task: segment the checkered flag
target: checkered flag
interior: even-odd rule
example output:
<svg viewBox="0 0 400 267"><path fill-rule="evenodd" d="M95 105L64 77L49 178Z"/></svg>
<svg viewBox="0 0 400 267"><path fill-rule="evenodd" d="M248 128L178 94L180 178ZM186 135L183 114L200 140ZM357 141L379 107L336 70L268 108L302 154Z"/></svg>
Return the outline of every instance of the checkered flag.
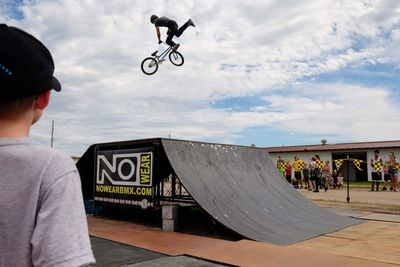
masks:
<svg viewBox="0 0 400 267"><path fill-rule="evenodd" d="M345 160L341 159L339 160L334 160L335 166L336 166L336 170L339 170L342 165L344 161Z"/></svg>
<svg viewBox="0 0 400 267"><path fill-rule="evenodd" d="M278 166L279 169L284 170L285 170L286 166L286 163L284 162L280 162Z"/></svg>
<svg viewBox="0 0 400 267"><path fill-rule="evenodd" d="M385 165L381 162L378 162L372 161L372 165L373 167L378 173L382 171L382 169L384 166Z"/></svg>
<svg viewBox="0 0 400 267"><path fill-rule="evenodd" d="M298 170L301 171L303 170L305 166L305 162L301 160L299 160L298 166Z"/></svg>
<svg viewBox="0 0 400 267"><path fill-rule="evenodd" d="M320 169L323 169L324 163L322 160L317 160L316 163L316 167Z"/></svg>
<svg viewBox="0 0 400 267"><path fill-rule="evenodd" d="M361 167L360 167L362 162L364 162L362 160L354 159L353 158L353 162L355 166L358 170L362 171Z"/></svg>

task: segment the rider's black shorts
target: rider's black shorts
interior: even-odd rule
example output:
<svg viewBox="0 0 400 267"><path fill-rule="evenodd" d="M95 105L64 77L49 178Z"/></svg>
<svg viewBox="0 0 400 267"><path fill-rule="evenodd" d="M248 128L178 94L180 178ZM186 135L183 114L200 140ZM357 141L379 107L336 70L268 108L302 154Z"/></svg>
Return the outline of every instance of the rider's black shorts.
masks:
<svg viewBox="0 0 400 267"><path fill-rule="evenodd" d="M169 23L168 28L167 35L171 35L176 33L174 32L177 32L179 27L178 28L178 24L174 21L172 19Z"/></svg>

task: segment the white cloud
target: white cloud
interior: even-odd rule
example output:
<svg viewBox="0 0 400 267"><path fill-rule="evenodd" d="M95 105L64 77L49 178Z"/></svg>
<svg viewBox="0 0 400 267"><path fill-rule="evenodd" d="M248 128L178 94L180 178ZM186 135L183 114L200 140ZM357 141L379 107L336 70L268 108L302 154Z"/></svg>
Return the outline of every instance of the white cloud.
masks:
<svg viewBox="0 0 400 267"><path fill-rule="evenodd" d="M25 16L23 20L12 19L9 7L0 8L0 19L23 28L40 38L51 50L56 62L56 74L62 82L64 90L60 95L54 94L54 102L43 119L32 131L33 137L44 142L48 137L51 119L56 120L56 145L72 153L81 153L87 145L96 142L170 135L181 138L235 142L245 128L272 125L286 125L284 121L309 121L308 115L323 109L336 115L338 108L343 117L336 119L338 124L347 116L343 111L351 104L363 111L363 116L375 118L370 108L362 108L361 104L352 102L333 86L321 85L326 90L332 90L331 96L338 96L337 100L324 98L322 102L307 105L305 113L267 111L262 107L240 112L213 108L210 102L238 96L257 95L267 95L272 104L279 106L282 100L274 93L283 88L301 86L302 79L350 67L356 68L366 65L380 63L399 65L400 54L398 48L399 2L395 0L365 1L273 1L211 1L146 1L43 0L39 1L26 1L21 10ZM195 19L197 27L188 29L181 38L182 45L180 49L185 57L185 64L181 67L163 64L155 75L150 77L143 75L140 70L140 61L158 47L154 27L148 22L152 13L172 17L181 25L191 16ZM354 139L373 139L374 123L360 122L352 124L360 130L342 131L333 125L317 127L313 130L325 132L330 130L352 135ZM302 95L290 100L293 106L312 101L312 93L301 89ZM360 96L376 91L389 93L384 88L376 89L356 87ZM388 96L379 95L374 103L383 107ZM354 88L348 85L343 84L343 88Z"/></svg>
<svg viewBox="0 0 400 267"><path fill-rule="evenodd" d="M353 85L339 84L323 84L317 85L307 84L299 88L294 94L287 96L269 96L264 98L269 104L264 107L263 112L267 113L271 110L280 110L283 115L280 121L275 122L279 127L288 131L293 131L312 134L317 133L334 134L346 137L351 137L356 140L363 141L398 139L398 133L400 130L400 125L396 114L399 114L400 108L392 97L392 93L386 89L380 88L367 88Z"/></svg>

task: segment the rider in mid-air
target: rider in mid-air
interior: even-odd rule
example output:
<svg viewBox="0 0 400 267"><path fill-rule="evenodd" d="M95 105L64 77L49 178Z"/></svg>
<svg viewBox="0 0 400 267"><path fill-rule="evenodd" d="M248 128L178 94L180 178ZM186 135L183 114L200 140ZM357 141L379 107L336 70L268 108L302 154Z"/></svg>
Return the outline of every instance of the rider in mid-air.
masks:
<svg viewBox="0 0 400 267"><path fill-rule="evenodd" d="M191 26L195 27L195 24L192 19L189 19L184 25L179 28L178 29L178 25L175 21L168 18L164 16L160 17L156 16L157 15L152 15L150 19L151 23L155 25L158 39L159 41L159 45L162 41L161 40L161 36L159 27L167 27L168 29L167 33L168 37L166 39L166 43L172 47L173 47L173 51L174 53L178 49L179 45L172 41L173 36L180 37L187 27Z"/></svg>

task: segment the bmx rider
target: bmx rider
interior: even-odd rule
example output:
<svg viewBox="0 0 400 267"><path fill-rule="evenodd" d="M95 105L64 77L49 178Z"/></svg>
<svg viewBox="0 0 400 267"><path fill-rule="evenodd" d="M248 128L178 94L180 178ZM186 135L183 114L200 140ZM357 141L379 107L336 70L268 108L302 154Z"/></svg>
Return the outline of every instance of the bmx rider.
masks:
<svg viewBox="0 0 400 267"><path fill-rule="evenodd" d="M162 42L161 39L160 27L164 27L168 28L166 42L169 45L173 48L172 52L176 52L179 47L179 45L172 41L173 36L180 37L185 30L190 26L196 27L195 26L195 24L192 19L190 19L183 25L179 28L177 23L175 21L168 18L164 16L160 17L156 15L152 15L150 19L150 22L155 25L156 29L157 36L159 41L159 45Z"/></svg>

